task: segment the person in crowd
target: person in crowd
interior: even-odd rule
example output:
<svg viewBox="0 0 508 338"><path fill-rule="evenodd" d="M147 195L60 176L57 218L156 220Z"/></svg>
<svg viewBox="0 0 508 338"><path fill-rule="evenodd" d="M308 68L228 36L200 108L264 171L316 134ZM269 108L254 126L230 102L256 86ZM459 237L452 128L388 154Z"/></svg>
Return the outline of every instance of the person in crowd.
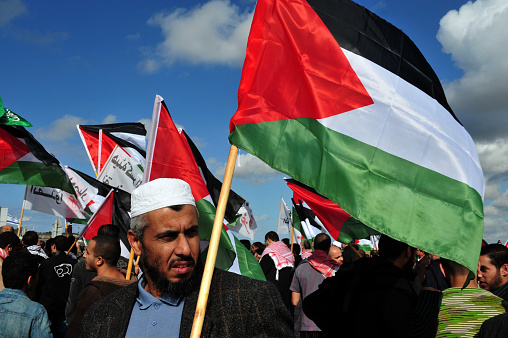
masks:
<svg viewBox="0 0 508 338"><path fill-rule="evenodd" d="M340 243L336 241L334 241L330 247L329 253L328 253L330 257L334 260L340 265L342 265L343 261L342 253L342 249L340 247Z"/></svg>
<svg viewBox="0 0 508 338"><path fill-rule="evenodd" d="M343 248L342 254L343 262L342 261L343 267L347 267L351 266L354 262L360 259L361 257L358 251L355 252L353 245L349 245Z"/></svg>
<svg viewBox="0 0 508 338"><path fill-rule="evenodd" d="M437 289L441 291L449 287L449 286L442 272L440 263L441 261L439 256L431 254L429 254L430 262L425 270L425 274L424 279L422 285L426 287L429 287Z"/></svg>
<svg viewBox="0 0 508 338"><path fill-rule="evenodd" d="M51 249L52 245L54 242L54 238L49 238L46 243L44 250L45 251L48 258L52 255Z"/></svg>
<svg viewBox="0 0 508 338"><path fill-rule="evenodd" d="M3 290L4 286L3 282L2 273L3 260L8 257L11 252L15 252L21 245L19 238L13 232L9 231L5 231L2 233L0 233L0 291Z"/></svg>
<svg viewBox="0 0 508 338"><path fill-rule="evenodd" d="M311 244L307 239L303 239L301 242L301 246L302 250L301 255L302 259L306 259L312 255L312 248Z"/></svg>
<svg viewBox="0 0 508 338"><path fill-rule="evenodd" d="M481 248L480 257L480 265L478 273L478 279L480 287L491 292L495 295L504 299L504 300L508 300L508 248L499 244L490 244Z"/></svg>
<svg viewBox="0 0 508 338"><path fill-rule="evenodd" d="M79 337L81 327L82 319L89 307L109 294L133 282L130 280L126 280L124 275L118 270L116 265L120 255L120 243L115 237L107 235L98 235L92 239L87 247L84 255L86 262L86 270L96 272L97 276L92 279L76 298L75 303L75 310L69 325L66 337Z"/></svg>
<svg viewBox="0 0 508 338"><path fill-rule="evenodd" d="M39 263L46 259L48 259L48 257L44 250L38 245L39 241L38 235L37 232L33 231L28 231L23 235L22 239L22 243L27 249L31 254L36 255Z"/></svg>
<svg viewBox="0 0 508 338"><path fill-rule="evenodd" d="M508 311L507 313L501 314L488 319L482 323L478 336L480 338L504 338L508 337Z"/></svg>
<svg viewBox="0 0 508 338"><path fill-rule="evenodd" d="M295 308L295 322L294 327L295 333L298 332L299 337L315 337L324 336L318 326L302 312L302 301L310 294L317 290L318 286L325 278L333 276L341 265L329 255L331 247L331 239L327 234L321 233L315 237L314 243L314 253L306 260L299 265L294 274L290 288L292 292L292 303Z"/></svg>
<svg viewBox="0 0 508 338"><path fill-rule="evenodd" d="M248 249L246 250L250 250L251 246L251 244L249 240L245 239L241 239L240 242Z"/></svg>
<svg viewBox="0 0 508 338"><path fill-rule="evenodd" d="M294 244L293 247L294 269L292 270L295 270L301 262L302 260L300 253L300 246L296 244Z"/></svg>
<svg viewBox="0 0 508 338"><path fill-rule="evenodd" d="M489 292L478 287L476 278L470 280L466 288L462 288L466 282L469 272L467 268L453 261L447 259L441 258L441 265L442 271L448 283L451 287L444 290L442 302L438 317L438 328L436 337L472 337L478 334L481 324L487 319L499 314L505 313L508 306L507 302Z"/></svg>
<svg viewBox="0 0 508 338"><path fill-rule="evenodd" d="M414 271L418 276L421 284L425 281L425 272L427 268L427 267L431 262L431 261L427 254L423 251L417 248L416 251L416 261L414 267Z"/></svg>
<svg viewBox="0 0 508 338"><path fill-rule="evenodd" d="M324 280L315 292L307 296L303 303L303 308L306 315L317 324L319 328L329 334L340 328L340 334L344 336L356 336L360 327L363 337L434 337L437 329L437 320L441 296L441 292L432 288L423 289L418 293L413 283L416 276L412 271L414 260L415 248L382 234L379 241L379 257L364 258L355 262L348 268L341 267L334 276ZM370 308L376 309L376 315L365 317L365 304L369 304Z"/></svg>
<svg viewBox="0 0 508 338"><path fill-rule="evenodd" d="M131 202L131 229L128 233L129 241L136 255L140 256L144 274L139 281L117 291L91 306L84 316L81 333L81 337L142 336L175 336L188 337L191 330L204 268L199 259L200 244L197 209L189 184L179 179L160 178L146 183L133 190ZM276 288L271 283L256 280L214 268L209 292L207 309L202 328L201 337L292 336L292 320L288 311L284 306Z"/></svg>
<svg viewBox="0 0 508 338"><path fill-rule="evenodd" d="M75 307L75 301L77 297L83 289L91 280L97 276L97 271L86 268L86 261L84 257L81 257L74 267L72 275L68 298L65 310L65 316L67 324L71 322ZM120 230L118 226L111 224L104 224L97 230L97 236L107 235L113 237L120 243ZM120 256L116 264L118 270L125 274L127 265L124 258Z"/></svg>
<svg viewBox="0 0 508 338"><path fill-rule="evenodd" d="M379 255L379 254L378 250L372 250L370 253L370 257L378 257Z"/></svg>
<svg viewBox="0 0 508 338"><path fill-rule="evenodd" d="M14 228L12 226L8 225L5 225L0 227L0 234L6 232L14 232Z"/></svg>
<svg viewBox="0 0 508 338"><path fill-rule="evenodd" d="M277 232L271 231L265 235L265 241L266 247L261 256L259 263L264 274L267 280L276 285L287 308L291 310L291 292L289 288L291 284L292 276L292 269L294 266L294 259L290 250L284 242L280 241Z"/></svg>
<svg viewBox="0 0 508 338"><path fill-rule="evenodd" d="M254 242L251 246L251 251L254 256L259 263L259 261L261 256L265 248L265 245L260 242Z"/></svg>
<svg viewBox="0 0 508 338"><path fill-rule="evenodd" d="M35 256L25 252L15 252L5 258L2 271L2 276L4 281L5 287L0 293L0 337L51 337L51 333L46 309L40 304L31 300L27 295L33 293L38 281L38 262Z"/></svg>
<svg viewBox="0 0 508 338"><path fill-rule="evenodd" d="M41 263L40 272L39 302L46 308L51 325L51 331L55 337L64 337L67 329L67 325L65 319L65 306L67 301L73 268L76 262L74 259L66 254L70 246L66 236L60 235L55 237L51 245L52 255Z"/></svg>

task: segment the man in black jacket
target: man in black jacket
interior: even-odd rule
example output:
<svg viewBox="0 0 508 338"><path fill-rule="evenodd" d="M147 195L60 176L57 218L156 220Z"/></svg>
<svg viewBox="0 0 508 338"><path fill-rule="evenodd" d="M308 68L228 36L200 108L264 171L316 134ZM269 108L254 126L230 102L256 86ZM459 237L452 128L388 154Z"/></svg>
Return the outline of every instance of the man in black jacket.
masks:
<svg viewBox="0 0 508 338"><path fill-rule="evenodd" d="M382 234L379 243L379 257L363 258L355 262L352 267L338 270L334 277L325 279L317 291L307 296L303 304L305 314L330 336L335 336L339 332L343 336L370 337L374 336L385 337L434 337L437 329L437 323L441 294L438 290L428 288L419 292L418 286L413 283L416 276L411 270L414 262L415 249L404 243L395 240ZM375 311L369 311L369 315L365 316L365 304Z"/></svg>
<svg viewBox="0 0 508 338"><path fill-rule="evenodd" d="M189 336L195 311L203 269L199 261L200 242L198 228L198 216L190 186L182 180L165 178L155 180L140 186L132 192L131 209L131 229L128 234L129 241L136 255L140 256L144 274L140 281L117 291L91 307L83 319L81 336L86 337ZM289 313L284 306L276 288L271 283L259 281L216 269L211 283L206 313L201 334L201 337L292 336L292 321Z"/></svg>
<svg viewBox="0 0 508 338"><path fill-rule="evenodd" d="M52 256L42 262L40 268L40 283L39 281L40 293L39 302L45 307L48 313L48 317L51 323L51 330L55 337L64 337L67 329L65 318L65 306L67 301L73 268L76 262L76 260L67 255L66 252L69 248L69 242L65 236L56 236L51 247Z"/></svg>

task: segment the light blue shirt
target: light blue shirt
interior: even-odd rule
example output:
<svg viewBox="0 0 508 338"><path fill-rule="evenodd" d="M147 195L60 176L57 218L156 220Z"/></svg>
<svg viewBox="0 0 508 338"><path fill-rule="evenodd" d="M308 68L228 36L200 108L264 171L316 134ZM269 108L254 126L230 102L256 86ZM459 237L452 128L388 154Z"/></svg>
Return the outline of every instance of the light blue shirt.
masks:
<svg viewBox="0 0 508 338"><path fill-rule="evenodd" d="M146 280L142 277L138 284L139 295L133 308L130 319L128 328L126 333L126 337L178 337L179 335L181 318L185 299L184 297L174 298L168 296L164 296L158 299L145 290Z"/></svg>
<svg viewBox="0 0 508 338"><path fill-rule="evenodd" d="M0 337L32 337L37 338L48 337L52 337L47 312L41 304L31 301L22 290L6 288L0 292Z"/></svg>

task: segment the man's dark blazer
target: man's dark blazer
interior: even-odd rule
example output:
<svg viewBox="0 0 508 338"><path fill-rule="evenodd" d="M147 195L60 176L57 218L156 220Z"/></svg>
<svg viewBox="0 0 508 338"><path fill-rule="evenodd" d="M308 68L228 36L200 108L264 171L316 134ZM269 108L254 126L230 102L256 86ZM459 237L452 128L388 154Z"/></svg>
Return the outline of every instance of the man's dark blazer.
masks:
<svg viewBox="0 0 508 338"><path fill-rule="evenodd" d="M272 283L260 281L217 269L215 269L213 275L201 337L293 337L293 324L292 319L280 296L278 291ZM81 337L124 337L127 330L132 310L138 295L138 283L134 283L113 293L90 308L83 319ZM185 299L180 328L180 337L189 337L192 327L199 290L199 284Z"/></svg>

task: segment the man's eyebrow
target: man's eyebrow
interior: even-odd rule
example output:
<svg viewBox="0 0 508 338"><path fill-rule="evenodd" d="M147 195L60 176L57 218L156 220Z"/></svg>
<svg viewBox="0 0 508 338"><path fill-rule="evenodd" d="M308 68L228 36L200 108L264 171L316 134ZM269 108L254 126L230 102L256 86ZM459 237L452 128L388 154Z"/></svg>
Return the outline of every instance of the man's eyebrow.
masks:
<svg viewBox="0 0 508 338"><path fill-rule="evenodd" d="M198 230L198 225L194 225L189 228L190 229L185 230L185 232L191 231L195 231Z"/></svg>
<svg viewBox="0 0 508 338"><path fill-rule="evenodd" d="M168 236L172 237L176 237L177 236L179 232L174 230L167 230L157 234L155 237L158 239L164 237L168 237Z"/></svg>

